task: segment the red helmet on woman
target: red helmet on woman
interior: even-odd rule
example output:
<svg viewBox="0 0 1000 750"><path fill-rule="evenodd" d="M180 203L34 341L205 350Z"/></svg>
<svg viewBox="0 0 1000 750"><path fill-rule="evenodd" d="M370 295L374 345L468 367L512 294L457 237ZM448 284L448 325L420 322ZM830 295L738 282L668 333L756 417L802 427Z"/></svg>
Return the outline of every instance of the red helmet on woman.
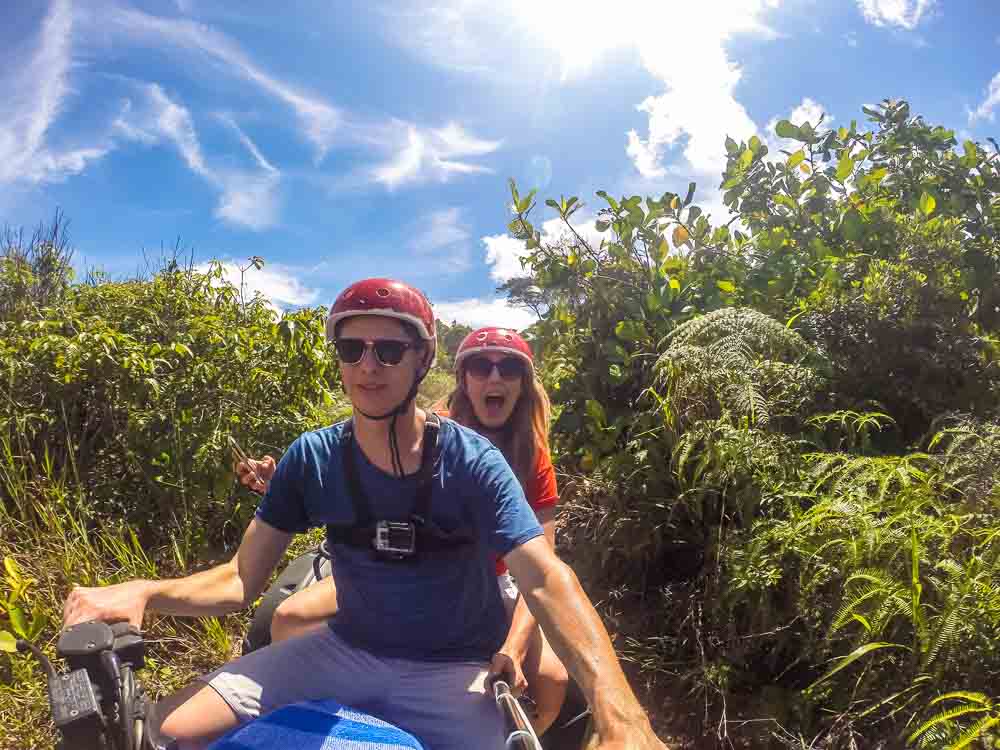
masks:
<svg viewBox="0 0 1000 750"><path fill-rule="evenodd" d="M468 334L459 347L455 359L456 370L460 367L460 363L467 357L481 353L494 352L514 355L522 359L529 366L530 372L534 373L534 366L532 350L526 341L515 330L507 328L490 326L478 329Z"/></svg>
<svg viewBox="0 0 1000 750"><path fill-rule="evenodd" d="M413 324L421 338L430 342L430 362L436 350L436 330L434 314L429 301L418 289L402 282L384 278L370 278L352 284L339 295L330 309L326 323L326 336L329 341L335 337L337 324L344 319L359 315L373 315L389 317Z"/></svg>

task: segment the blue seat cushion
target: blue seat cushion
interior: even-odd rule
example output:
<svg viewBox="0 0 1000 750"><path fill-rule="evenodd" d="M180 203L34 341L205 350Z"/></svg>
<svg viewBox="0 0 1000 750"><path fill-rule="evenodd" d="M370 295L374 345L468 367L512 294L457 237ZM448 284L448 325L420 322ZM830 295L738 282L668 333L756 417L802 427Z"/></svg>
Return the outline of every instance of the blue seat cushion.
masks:
<svg viewBox="0 0 1000 750"><path fill-rule="evenodd" d="M321 750L424 750L424 746L414 736L376 717L345 707L333 700L320 700L294 704L277 709L252 722L238 727L211 745L209 750Z"/></svg>

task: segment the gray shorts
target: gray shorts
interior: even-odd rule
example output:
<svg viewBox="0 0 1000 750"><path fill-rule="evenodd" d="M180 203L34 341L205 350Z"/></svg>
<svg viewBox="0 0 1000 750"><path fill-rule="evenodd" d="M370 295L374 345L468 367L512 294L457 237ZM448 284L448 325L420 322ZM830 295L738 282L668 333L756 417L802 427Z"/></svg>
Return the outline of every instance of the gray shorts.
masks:
<svg viewBox="0 0 1000 750"><path fill-rule="evenodd" d="M349 645L327 628L276 643L248 654L201 678L224 699L242 723L287 704L307 700L332 698L346 706L368 712L417 736L429 750L503 749L503 718L484 686L489 664L477 661L453 662L432 662L380 657Z"/></svg>

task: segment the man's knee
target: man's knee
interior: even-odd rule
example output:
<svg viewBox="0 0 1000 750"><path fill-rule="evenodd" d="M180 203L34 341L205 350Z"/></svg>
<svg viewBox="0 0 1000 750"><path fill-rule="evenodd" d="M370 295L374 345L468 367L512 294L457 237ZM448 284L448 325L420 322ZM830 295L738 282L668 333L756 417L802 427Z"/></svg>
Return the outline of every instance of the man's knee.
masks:
<svg viewBox="0 0 1000 750"><path fill-rule="evenodd" d="M213 688L201 682L196 682L155 704L151 712L151 719L158 727L159 733L176 741L181 750L201 750L238 723L238 718L231 708Z"/></svg>

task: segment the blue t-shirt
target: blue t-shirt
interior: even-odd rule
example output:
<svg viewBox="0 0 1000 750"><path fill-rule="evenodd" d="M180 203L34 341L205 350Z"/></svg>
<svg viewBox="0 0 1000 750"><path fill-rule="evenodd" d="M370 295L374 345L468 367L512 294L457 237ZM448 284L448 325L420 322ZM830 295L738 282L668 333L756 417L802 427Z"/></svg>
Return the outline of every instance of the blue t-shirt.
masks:
<svg viewBox="0 0 1000 750"><path fill-rule="evenodd" d="M488 660L504 642L508 627L496 580L494 553L501 556L543 532L513 472L498 449L474 431L442 417L439 440L440 458L434 469L430 517L443 531L468 530L475 540L444 557L430 556L411 563L389 562L376 559L371 550L331 542L338 609L329 626L347 642L382 656L435 660ZM354 510L342 469L340 440L345 422L299 436L280 460L268 490L257 511L257 518L280 530L294 534L320 525L354 523ZM419 479L414 475L398 479L374 466L353 441L360 482L369 498L375 520L407 521L413 511Z"/></svg>

